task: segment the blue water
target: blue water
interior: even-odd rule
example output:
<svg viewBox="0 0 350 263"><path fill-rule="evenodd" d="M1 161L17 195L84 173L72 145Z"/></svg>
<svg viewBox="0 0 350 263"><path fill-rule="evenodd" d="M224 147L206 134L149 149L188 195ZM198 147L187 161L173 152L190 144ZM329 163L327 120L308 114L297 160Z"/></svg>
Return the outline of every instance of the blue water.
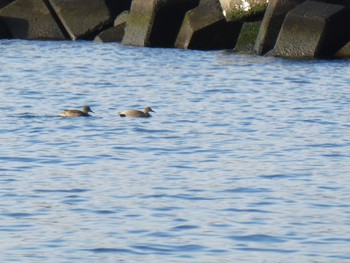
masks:
<svg viewBox="0 0 350 263"><path fill-rule="evenodd" d="M257 262L350 262L350 64L347 60L329 61L297 61L232 54L224 51L211 52L125 47L118 44L99 44L88 42L66 42L2 40L0 44L1 69L0 74L0 262ZM156 111L150 119L119 118L116 112L133 108L141 109L149 105ZM94 112L91 118L61 118L57 115L65 108L79 108L89 104Z"/></svg>

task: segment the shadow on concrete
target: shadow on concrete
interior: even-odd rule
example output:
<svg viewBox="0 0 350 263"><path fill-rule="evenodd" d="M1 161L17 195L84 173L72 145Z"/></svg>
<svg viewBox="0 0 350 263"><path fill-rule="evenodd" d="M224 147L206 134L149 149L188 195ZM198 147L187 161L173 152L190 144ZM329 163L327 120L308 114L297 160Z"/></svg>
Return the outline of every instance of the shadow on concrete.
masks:
<svg viewBox="0 0 350 263"><path fill-rule="evenodd" d="M6 31L7 37L3 37L6 38L28 39L29 33L29 24L27 20L17 18L7 17L3 17L5 16L1 17L0 16L0 20L4 26Z"/></svg>
<svg viewBox="0 0 350 263"><path fill-rule="evenodd" d="M16 0L0 0L0 9L15 1Z"/></svg>
<svg viewBox="0 0 350 263"><path fill-rule="evenodd" d="M110 11L113 18L114 19L122 12L126 10L130 10L132 0L105 0L105 3Z"/></svg>

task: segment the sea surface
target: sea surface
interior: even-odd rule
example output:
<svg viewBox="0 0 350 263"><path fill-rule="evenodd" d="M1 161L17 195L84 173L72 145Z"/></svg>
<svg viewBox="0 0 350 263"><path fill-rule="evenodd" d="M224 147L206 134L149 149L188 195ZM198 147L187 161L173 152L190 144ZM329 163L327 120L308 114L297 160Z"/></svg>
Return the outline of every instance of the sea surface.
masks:
<svg viewBox="0 0 350 263"><path fill-rule="evenodd" d="M81 41L71 42L1 40L0 48L0 262L88 263L93 262L273 262L350 262L350 60L289 60L235 54L227 51L198 51L171 49L126 47L119 44L105 44ZM155 112L151 118L120 118L117 112L129 109L141 109L150 105ZM88 104L94 112L89 118L62 118L57 116L64 109L80 109Z"/></svg>

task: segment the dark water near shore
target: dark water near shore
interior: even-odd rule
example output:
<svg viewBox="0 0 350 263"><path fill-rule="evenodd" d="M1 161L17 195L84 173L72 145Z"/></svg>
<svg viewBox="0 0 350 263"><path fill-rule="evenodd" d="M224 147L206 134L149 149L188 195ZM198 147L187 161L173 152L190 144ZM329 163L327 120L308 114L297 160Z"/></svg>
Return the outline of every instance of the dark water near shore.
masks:
<svg viewBox="0 0 350 263"><path fill-rule="evenodd" d="M221 51L209 52L125 47L114 44L98 44L87 42L46 42L1 40L0 101L0 262L350 262L350 63L346 61L294 61L232 54ZM56 116L65 108L79 108L88 104L95 112L91 118L65 119ZM150 106L156 111L150 119L118 118L117 111Z"/></svg>

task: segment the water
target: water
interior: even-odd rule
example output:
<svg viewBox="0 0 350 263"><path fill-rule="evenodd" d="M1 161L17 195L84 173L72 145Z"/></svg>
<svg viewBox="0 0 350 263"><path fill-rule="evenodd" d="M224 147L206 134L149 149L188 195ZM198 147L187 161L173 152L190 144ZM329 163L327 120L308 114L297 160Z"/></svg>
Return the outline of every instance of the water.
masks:
<svg viewBox="0 0 350 263"><path fill-rule="evenodd" d="M1 62L0 145L0 262L349 262L350 220L350 67L348 61L294 61L232 54L224 51L209 52L125 47L117 44L99 44L87 42L52 42L4 40L0 42ZM88 104L95 112L91 118L65 119L56 116L65 108L79 108ZM156 111L150 119L119 118L116 112L132 108L141 109L149 105Z"/></svg>

